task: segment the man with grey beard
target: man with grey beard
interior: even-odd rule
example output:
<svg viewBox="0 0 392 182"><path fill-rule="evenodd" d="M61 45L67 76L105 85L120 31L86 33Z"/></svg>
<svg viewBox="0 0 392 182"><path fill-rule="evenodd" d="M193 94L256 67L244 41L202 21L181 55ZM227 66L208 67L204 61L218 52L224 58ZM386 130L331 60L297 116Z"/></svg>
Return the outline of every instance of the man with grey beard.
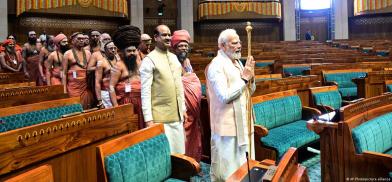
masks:
<svg viewBox="0 0 392 182"><path fill-rule="evenodd" d="M185 154L195 159L199 162L201 159L201 143L200 120L201 100L202 94L201 83L199 79L195 73L194 73L188 57L189 46L190 38L188 31L184 30L178 30L173 33L171 41L171 45L175 54L180 62L182 66L182 81L184 89L186 112L188 116L184 121L185 143Z"/></svg>
<svg viewBox="0 0 392 182"><path fill-rule="evenodd" d="M218 44L219 50L217 55L206 68L207 97L209 102L210 113L211 133L211 181L224 181L243 164L246 162L246 152L250 153L250 157L254 158L253 120L252 107L250 101L252 95L255 90L255 82L251 83L254 76L254 68L255 62L252 56L248 57L244 67L239 60L241 57L241 43L238 35L234 29L227 29L222 31L218 39Z"/></svg>

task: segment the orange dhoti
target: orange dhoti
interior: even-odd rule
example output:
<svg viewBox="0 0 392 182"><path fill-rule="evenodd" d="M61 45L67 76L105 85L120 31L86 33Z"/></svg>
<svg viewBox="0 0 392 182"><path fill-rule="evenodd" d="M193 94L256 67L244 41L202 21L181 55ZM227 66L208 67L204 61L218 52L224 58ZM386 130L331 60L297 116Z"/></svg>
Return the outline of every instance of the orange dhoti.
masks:
<svg viewBox="0 0 392 182"><path fill-rule="evenodd" d="M59 67L56 67L52 69L51 72L51 78L50 76L51 85L60 85L62 84L61 79L61 72Z"/></svg>
<svg viewBox="0 0 392 182"><path fill-rule="evenodd" d="M200 106L202 94L201 85L200 81L194 72L190 74L182 77L183 84L185 97L185 101L187 112L186 111L188 118L184 121L185 143L185 155L189 156L193 158L200 163L201 157L202 147L201 143L201 139L200 112Z"/></svg>
<svg viewBox="0 0 392 182"><path fill-rule="evenodd" d="M134 107L134 113L138 114L139 128L140 129L144 128L145 124L142 112L141 103L141 84L140 80L135 80L131 81L131 92L125 92L126 82L127 81L122 81L120 80L117 84L115 88L117 99L118 104L121 105L125 104L132 103Z"/></svg>
<svg viewBox="0 0 392 182"><path fill-rule="evenodd" d="M68 78L67 87L68 95L71 97L80 97L81 99L81 103L83 107L83 109L87 109L92 108L93 96L92 92L91 91L87 89L87 83L86 70L69 70L68 73Z"/></svg>
<svg viewBox="0 0 392 182"><path fill-rule="evenodd" d="M35 55L33 56L27 57L26 64L26 69L29 74L29 77L31 81L35 81L37 83L35 84L39 86L43 85L43 81L40 74L39 70L39 66L40 62L39 59L39 55Z"/></svg>

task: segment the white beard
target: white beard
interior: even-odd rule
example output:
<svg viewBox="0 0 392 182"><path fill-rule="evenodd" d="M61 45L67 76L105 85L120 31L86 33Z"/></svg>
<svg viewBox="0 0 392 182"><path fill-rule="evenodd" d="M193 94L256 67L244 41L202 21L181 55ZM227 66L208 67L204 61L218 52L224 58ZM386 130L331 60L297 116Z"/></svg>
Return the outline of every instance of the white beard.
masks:
<svg viewBox="0 0 392 182"><path fill-rule="evenodd" d="M225 52L228 57L234 60L237 60L241 58L241 52L235 53L237 52L226 51L228 52Z"/></svg>

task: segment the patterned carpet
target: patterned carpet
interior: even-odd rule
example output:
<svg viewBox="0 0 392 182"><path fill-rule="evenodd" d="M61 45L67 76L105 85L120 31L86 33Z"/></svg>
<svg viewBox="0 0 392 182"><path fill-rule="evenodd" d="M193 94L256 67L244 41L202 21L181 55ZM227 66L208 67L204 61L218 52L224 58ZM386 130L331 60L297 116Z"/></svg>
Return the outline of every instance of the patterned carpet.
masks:
<svg viewBox="0 0 392 182"><path fill-rule="evenodd" d="M302 165L306 167L307 168L310 181L311 182L321 182L321 172L320 159L320 155L317 155L313 157L306 160L302 162ZM210 176L210 164L204 163L202 162L200 163L201 167L201 174L200 172L199 176L195 176L191 178L191 182L209 182L211 181Z"/></svg>
<svg viewBox="0 0 392 182"><path fill-rule="evenodd" d="M317 155L309 159L302 162L302 165L306 167L307 168L310 181L311 182L321 182L321 170L320 159L320 155Z"/></svg>
<svg viewBox="0 0 392 182"><path fill-rule="evenodd" d="M201 167L201 171L199 175L200 176L196 176L191 178L191 182L211 182L210 175L210 164L209 164L202 162L200 163Z"/></svg>

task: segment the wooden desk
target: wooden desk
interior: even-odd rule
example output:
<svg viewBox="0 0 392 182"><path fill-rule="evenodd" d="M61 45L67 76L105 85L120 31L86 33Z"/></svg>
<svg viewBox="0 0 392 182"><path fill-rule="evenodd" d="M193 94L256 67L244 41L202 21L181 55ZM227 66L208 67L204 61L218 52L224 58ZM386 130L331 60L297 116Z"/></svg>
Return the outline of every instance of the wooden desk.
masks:
<svg viewBox="0 0 392 182"><path fill-rule="evenodd" d="M307 174L306 168L298 164L297 149L291 147L282 158L271 181L273 182L284 181L309 181L309 178ZM240 168L229 177L226 181L229 182L238 182L242 180L247 177L248 171L248 166L245 162ZM267 159L261 162L253 160L249 160L249 168L258 167L267 171L269 166L274 165L275 161Z"/></svg>
<svg viewBox="0 0 392 182"><path fill-rule="evenodd" d="M371 71L373 72L369 72L366 78L359 78L353 79L353 82L357 84L357 94L359 98L368 98L376 96L382 95L382 93L386 92L385 83L386 80L392 80L392 71Z"/></svg>

